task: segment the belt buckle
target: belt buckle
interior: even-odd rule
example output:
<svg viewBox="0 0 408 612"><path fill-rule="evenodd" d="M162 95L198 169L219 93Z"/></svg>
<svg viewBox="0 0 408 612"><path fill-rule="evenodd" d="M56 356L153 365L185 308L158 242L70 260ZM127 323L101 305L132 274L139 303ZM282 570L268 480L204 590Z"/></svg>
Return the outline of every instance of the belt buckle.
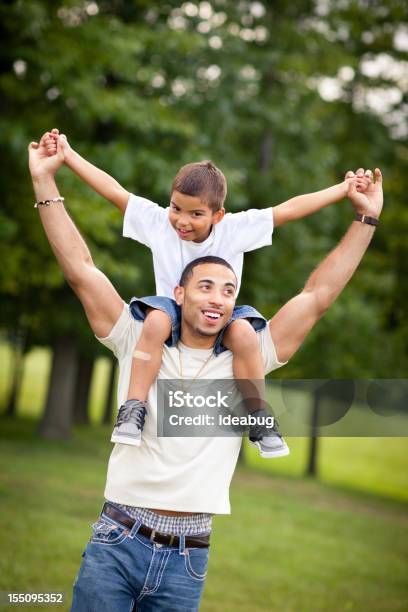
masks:
<svg viewBox="0 0 408 612"><path fill-rule="evenodd" d="M157 531L152 529L149 539L152 543L155 543L155 538ZM172 546L176 537L175 535L171 534L170 535L170 540L168 544L168 546Z"/></svg>

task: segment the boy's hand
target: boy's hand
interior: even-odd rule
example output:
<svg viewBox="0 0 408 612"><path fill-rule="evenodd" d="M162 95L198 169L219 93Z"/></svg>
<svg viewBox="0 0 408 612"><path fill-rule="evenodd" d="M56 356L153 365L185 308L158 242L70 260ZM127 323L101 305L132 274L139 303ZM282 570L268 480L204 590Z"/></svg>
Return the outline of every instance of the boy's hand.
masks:
<svg viewBox="0 0 408 612"><path fill-rule="evenodd" d="M65 135L64 134L60 134L58 129L54 128L50 133L50 137L47 143L47 155L51 156L55 155L57 151L57 143L65 163L72 152L72 150L70 146Z"/></svg>
<svg viewBox="0 0 408 612"><path fill-rule="evenodd" d="M345 176L345 180L347 191L346 195L350 198L350 194L353 195L355 191L362 193L366 192L373 180L373 174L371 170L364 171L364 169L360 168L355 173L351 170L347 172Z"/></svg>
<svg viewBox="0 0 408 612"><path fill-rule="evenodd" d="M383 204L382 175L379 168L375 168L375 184L373 181L373 174L371 170L365 170L361 168L355 172L349 171L346 174L346 181L349 181L349 190L347 194L353 205L357 213L377 217L380 215ZM362 185L366 185L363 192Z"/></svg>
<svg viewBox="0 0 408 612"><path fill-rule="evenodd" d="M129 192L122 187L119 183L105 172L96 167L78 154L75 150L71 148L64 134L60 134L58 129L55 128L48 133L45 142L45 155L50 163L56 156L60 160L59 165L64 162L67 167L99 194L114 204L124 213L126 209L129 198Z"/></svg>
<svg viewBox="0 0 408 612"><path fill-rule="evenodd" d="M346 197L348 197L353 204L355 203L357 204L362 201L359 195L366 192L373 180L373 175L372 171L368 169L364 171L364 169L360 168L355 173L351 170L347 171L345 176L346 192Z"/></svg>

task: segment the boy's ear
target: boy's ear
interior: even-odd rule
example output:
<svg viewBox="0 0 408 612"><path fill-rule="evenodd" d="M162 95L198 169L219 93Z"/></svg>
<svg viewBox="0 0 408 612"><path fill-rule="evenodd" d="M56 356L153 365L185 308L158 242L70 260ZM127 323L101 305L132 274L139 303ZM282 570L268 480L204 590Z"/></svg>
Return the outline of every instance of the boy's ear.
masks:
<svg viewBox="0 0 408 612"><path fill-rule="evenodd" d="M223 218L225 214L225 208L221 208L221 209L214 213L213 212L212 223L215 224L216 224L220 222Z"/></svg>
<svg viewBox="0 0 408 612"><path fill-rule="evenodd" d="M183 287L179 285L174 288L174 297L176 302L180 307L183 303L184 299L184 287Z"/></svg>

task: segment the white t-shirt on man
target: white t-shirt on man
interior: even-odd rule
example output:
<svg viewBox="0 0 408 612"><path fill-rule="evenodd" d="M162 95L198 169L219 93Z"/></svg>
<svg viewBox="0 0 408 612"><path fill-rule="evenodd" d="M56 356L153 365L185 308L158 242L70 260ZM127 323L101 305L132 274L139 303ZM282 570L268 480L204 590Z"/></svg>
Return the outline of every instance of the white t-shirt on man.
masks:
<svg viewBox="0 0 408 612"><path fill-rule="evenodd" d="M233 268L238 280L238 294L241 281L244 253L272 244L273 220L272 209L253 209L237 213L227 213L219 223L213 226L209 237L201 243L181 240L168 220L169 208L165 209L150 200L130 194L124 218L123 236L134 239L150 248L152 252L157 295L174 298L174 288L178 285L182 272L187 264L196 258L210 255L224 258Z"/></svg>
<svg viewBox="0 0 408 612"><path fill-rule="evenodd" d="M229 488L238 457L242 437L157 437L157 386L156 381L150 389L148 397L149 410L146 417L141 444L139 447L116 443L110 457L105 492L105 498L113 502L130 506L197 513L230 514ZM180 343L172 348L164 346L162 362L158 379L180 379L180 351L184 378L193 380L202 367L200 379L233 379L232 352L226 351L217 356L211 356L212 349L193 349ZM143 324L132 317L128 306L124 305L122 313L108 337L97 339L113 351L119 362L118 402L121 406L126 401L129 384L133 349L140 336ZM267 325L257 336L266 374L284 364L278 361L275 348Z"/></svg>

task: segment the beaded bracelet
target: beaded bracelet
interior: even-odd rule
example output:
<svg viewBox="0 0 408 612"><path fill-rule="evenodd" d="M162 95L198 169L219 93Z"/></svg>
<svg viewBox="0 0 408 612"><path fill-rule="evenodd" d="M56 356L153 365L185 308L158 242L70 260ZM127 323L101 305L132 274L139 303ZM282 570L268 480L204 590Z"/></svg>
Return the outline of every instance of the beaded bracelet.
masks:
<svg viewBox="0 0 408 612"><path fill-rule="evenodd" d="M48 206L52 203L57 202L64 202L64 198L62 197L56 197L56 198L39 201L34 204L34 208L38 208L38 206L44 206L42 205Z"/></svg>

